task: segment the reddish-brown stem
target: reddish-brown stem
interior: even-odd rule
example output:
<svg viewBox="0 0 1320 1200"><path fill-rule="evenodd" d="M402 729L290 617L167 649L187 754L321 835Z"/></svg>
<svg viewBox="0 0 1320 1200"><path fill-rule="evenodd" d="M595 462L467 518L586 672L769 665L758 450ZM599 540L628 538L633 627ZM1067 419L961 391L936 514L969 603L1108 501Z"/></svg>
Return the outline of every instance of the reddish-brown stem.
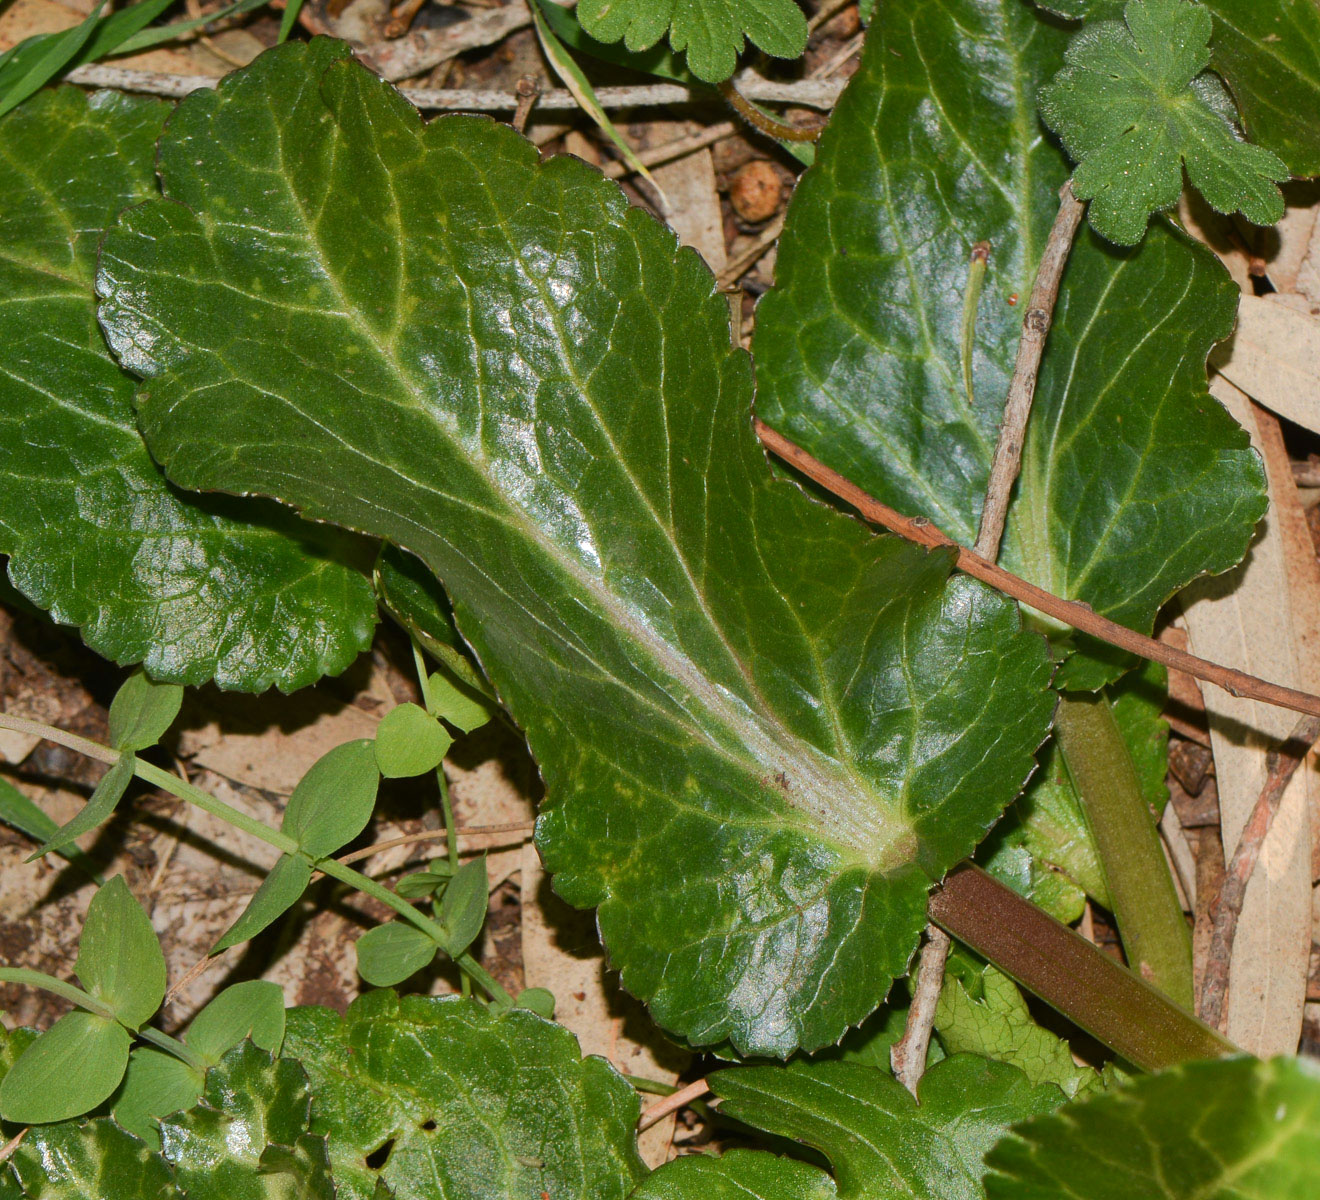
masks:
<svg viewBox="0 0 1320 1200"><path fill-rule="evenodd" d="M955 542L924 517L908 518L871 496L757 418L753 426L764 446L778 457L857 510L863 517L923 546L954 550L956 568L1017 600L1080 631L1146 659L1156 661L1223 688L1233 696L1244 697L1320 717L1320 696L1275 684L1230 667L1217 664L1135 632L1094 612L1088 605L1058 597L984 559Z"/></svg>
<svg viewBox="0 0 1320 1200"><path fill-rule="evenodd" d="M927 911L930 918L1069 1019L1136 1066L1151 1072L1192 1060L1239 1052L1232 1044L1091 943L977 867L967 863L955 868L931 894Z"/></svg>
<svg viewBox="0 0 1320 1200"><path fill-rule="evenodd" d="M726 81L718 85L719 91L729 105L745 120L763 133L778 140L815 142L823 128L823 124L808 130L776 120L757 108L740 93L731 81Z"/></svg>
<svg viewBox="0 0 1320 1200"><path fill-rule="evenodd" d="M1222 1031L1226 1026L1226 1006L1233 944L1248 884L1258 862L1262 848L1291 779L1320 736L1320 718L1306 717L1299 722L1286 741L1267 755L1267 778L1225 871L1221 887L1209 906L1210 940L1198 1002L1198 1014L1207 1024Z"/></svg>

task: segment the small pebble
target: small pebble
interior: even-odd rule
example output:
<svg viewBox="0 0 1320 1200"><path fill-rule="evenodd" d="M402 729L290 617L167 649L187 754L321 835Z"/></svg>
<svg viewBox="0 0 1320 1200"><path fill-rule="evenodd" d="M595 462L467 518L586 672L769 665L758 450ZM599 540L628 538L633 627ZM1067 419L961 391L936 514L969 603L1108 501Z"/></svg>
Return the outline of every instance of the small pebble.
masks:
<svg viewBox="0 0 1320 1200"><path fill-rule="evenodd" d="M758 223L768 220L778 211L782 198L782 183L773 165L765 160L754 160L738 168L729 185L729 198L735 211L745 222Z"/></svg>

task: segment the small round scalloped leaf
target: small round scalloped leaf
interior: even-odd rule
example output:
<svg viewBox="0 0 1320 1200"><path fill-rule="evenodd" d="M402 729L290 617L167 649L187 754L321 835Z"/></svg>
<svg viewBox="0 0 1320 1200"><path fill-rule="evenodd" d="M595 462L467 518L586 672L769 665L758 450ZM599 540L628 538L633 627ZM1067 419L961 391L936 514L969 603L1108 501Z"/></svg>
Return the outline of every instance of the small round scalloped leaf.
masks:
<svg viewBox="0 0 1320 1200"><path fill-rule="evenodd" d="M1123 21L1090 22L1071 40L1066 53L1067 66L1039 93L1040 114L1077 162L1072 186L1077 198L1091 201L1087 219L1100 234L1119 245L1135 245L1144 237L1150 215L1174 207L1182 191L1182 169L1212 207L1223 214L1238 211L1255 224L1270 225L1282 217L1285 204L1276 183L1289 178L1288 166L1271 151L1242 141L1229 121L1205 100L1195 81L1209 64L1213 19L1206 7L1183 0L1127 0Z"/></svg>
<svg viewBox="0 0 1320 1200"><path fill-rule="evenodd" d="M165 201L131 209L103 244L102 323L120 360L146 378L138 415L155 454L181 486L278 495L309 514L410 546L446 585L461 629L530 745L547 783L537 842L560 894L579 907L595 907L613 963L662 1024L699 1045L730 1040L745 1052L780 1055L830 1044L876 1007L908 963L924 924L928 886L980 840L1028 775L1052 708L1043 640L1022 632L1017 607L975 582L949 578L950 557L873 533L772 474L751 427L752 375L745 353L731 347L727 305L701 260L597 173L566 155L544 163L528 141L490 120L453 115L425 125L400 95L349 59L343 44L319 40L277 48L181 105L160 146Z"/></svg>
<svg viewBox="0 0 1320 1200"><path fill-rule="evenodd" d="M301 1061L311 1080L313 1133L327 1136L341 1200L372 1200L382 1182L396 1200L433 1200L437 1193L493 1200L527 1200L547 1191L552 1197L624 1200L647 1173L636 1149L635 1124L641 1109L635 1089L602 1058L583 1058L575 1038L565 1029L521 1009L498 1014L467 998L398 996L385 989L360 997L343 1016L321 1007L290 1010L285 1052Z"/></svg>
<svg viewBox="0 0 1320 1200"><path fill-rule="evenodd" d="M606 44L623 40L629 52L648 50L667 34L673 50L686 53L687 66L700 79L714 84L733 76L745 37L764 53L782 58L797 58L805 51L808 21L794 0L582 0L576 11L586 33Z"/></svg>
<svg viewBox="0 0 1320 1200"><path fill-rule="evenodd" d="M0 263L0 551L9 555L8 572L16 588L60 623L77 626L90 648L123 665L141 662L156 679L249 691L292 690L344 669L369 644L376 616L370 584L352 560L362 555L359 540L308 524L268 501L184 495L168 484L143 445L133 410L133 380L116 366L97 327L93 281L100 232L127 206L155 196L154 149L171 106L155 100L67 87L42 92L0 120L0 241L6 248Z"/></svg>
<svg viewBox="0 0 1320 1200"><path fill-rule="evenodd" d="M1201 1062L1146 1076L1016 1126L987 1157L986 1191L991 1200L1054 1200L1061 1196L1082 1196L1092 1200L1276 1200L1320 1196L1320 1067L1308 1058L1278 1058L1267 1061L1246 1057Z"/></svg>

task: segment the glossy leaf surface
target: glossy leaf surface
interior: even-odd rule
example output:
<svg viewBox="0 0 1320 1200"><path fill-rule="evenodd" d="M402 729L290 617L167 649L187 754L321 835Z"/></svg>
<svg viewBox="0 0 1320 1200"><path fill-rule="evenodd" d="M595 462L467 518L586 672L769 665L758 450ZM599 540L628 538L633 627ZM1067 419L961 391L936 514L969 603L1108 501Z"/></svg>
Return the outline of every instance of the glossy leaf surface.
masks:
<svg viewBox="0 0 1320 1200"><path fill-rule="evenodd" d="M917 1200L980 1200L984 1155L1013 1123L1055 1110L1064 1097L1053 1085L1032 1085L1017 1068L964 1054L940 1061L925 1074L920 1085L920 1106L891 1074L845 1062L795 1063L785 1067L754 1067L719 1072L710 1078L712 1090L724 1099L721 1111L756 1127L803 1143L823 1153L831 1164L841 1200L876 1200L901 1197Z"/></svg>
<svg viewBox="0 0 1320 1200"><path fill-rule="evenodd" d="M1198 1062L1132 1082L1018 1126L988 1157L987 1191L992 1200L1051 1200L1065 1196L1085 1196L1087 1200L1272 1200L1320 1195L1320 1069L1308 1058L1261 1060L1241 1058Z"/></svg>
<svg viewBox="0 0 1320 1200"><path fill-rule="evenodd" d="M306 1200L336 1200L323 1139L308 1135L308 1078L295 1060L274 1059L247 1041L228 1053L219 1065L208 1071L200 1105L161 1121L162 1155L172 1165L180 1192L191 1200L283 1200L286 1196ZM282 1148L286 1152L272 1157L270 1151Z"/></svg>
<svg viewBox="0 0 1320 1200"><path fill-rule="evenodd" d="M1077 162L1072 188L1079 199L1089 200L1088 221L1100 234L1123 246L1140 242L1151 214L1174 207L1181 193L1184 167L1191 182L1218 212L1239 212L1257 224L1269 225L1281 218L1285 207L1276 183L1288 178L1288 168L1272 151L1242 141L1201 77L1210 60L1209 39L1214 25L1209 10L1185 0L1127 0L1123 20L1088 22L1066 49L1067 66L1040 93L1040 112Z"/></svg>
<svg viewBox="0 0 1320 1200"><path fill-rule="evenodd" d="M153 151L170 106L151 100L69 88L43 93L0 120L0 463L0 550L11 555L8 570L16 587L61 623L77 625L91 648L120 663L142 662L156 679L260 691L274 684L290 690L345 667L370 640L375 608L366 579L335 559L347 543L338 534L301 523L269 503L183 496L167 484L141 443L132 408L133 382L116 366L96 325L92 286L99 235L123 208L154 194Z"/></svg>
<svg viewBox="0 0 1320 1200"><path fill-rule="evenodd" d="M735 70L737 57L744 47L744 37L764 53L783 58L796 58L806 49L807 20L794 0L582 0L576 12L586 33L606 44L623 40L629 51L645 51L656 45L667 33L670 47L686 54L687 66L699 79L714 83L728 78Z"/></svg>
<svg viewBox="0 0 1320 1200"><path fill-rule="evenodd" d="M1229 84L1249 137L1278 154L1295 176L1320 175L1320 124L1313 117L1320 108L1320 8L1310 0L1206 0L1214 19L1211 65Z"/></svg>
<svg viewBox="0 0 1320 1200"><path fill-rule="evenodd" d="M437 1193L472 1200L523 1200L540 1195L623 1200L645 1174L632 1131L641 1107L631 1086L601 1058L582 1059L576 1041L566 1030L520 1009L497 1016L469 999L406 996L380 990L357 1000L343 1017L323 1008L290 1010L285 1053L299 1059L309 1074L313 1097L312 1132L328 1136L340 1200L374 1200L379 1180L389 1187L395 1200L431 1200ZM368 1154L385 1158L380 1168L367 1165Z"/></svg>
<svg viewBox="0 0 1320 1200"><path fill-rule="evenodd" d="M973 545L1026 302L1068 168L1035 119L1034 95L1059 66L1067 34L1041 20L1020 0L891 0L878 10L862 59L792 200L777 262L777 286L759 306L754 346L763 418L876 497L907 514L927 516L963 545ZM1241 558L1265 505L1262 470L1243 433L1206 391L1205 356L1232 329L1237 291L1212 254L1157 223L1138 252L1118 253L1084 230L1072 252L1043 360L1000 563L1059 596L1081 600L1118 622L1149 632L1159 604L1199 573L1223 571ZM962 327L973 249L988 241L990 257L969 346L971 394L965 384ZM1106 653L1078 653L1064 666L1063 685L1094 689L1128 666Z"/></svg>
<svg viewBox="0 0 1320 1200"><path fill-rule="evenodd" d="M103 322L124 364L148 377L139 412L154 450L181 485L274 493L320 516L412 546L446 584L461 628L529 741L548 785L537 840L562 896L580 907L600 906L600 928L627 987L688 1040L777 1055L829 1043L875 1008L915 947L929 882L970 850L1020 786L1049 718L1048 663L1009 603L967 580L948 581L948 557L870 533L771 474L750 425L751 377L745 355L730 349L727 308L704 265L608 182L569 157L540 164L531 145L492 121L448 116L423 128L413 110L328 41L281 48L182 105L160 150L168 201L135 208L109 237L102 259Z"/></svg>
<svg viewBox="0 0 1320 1200"><path fill-rule="evenodd" d="M647 1178L630 1200L833 1200L837 1193L832 1180L825 1172L808 1164L760 1151L736 1149L719 1156L690 1154L665 1164Z"/></svg>
<svg viewBox="0 0 1320 1200"><path fill-rule="evenodd" d="M105 1117L82 1123L67 1121L30 1130L3 1171L11 1170L21 1183L26 1200L180 1200L167 1164L144 1143Z"/></svg>

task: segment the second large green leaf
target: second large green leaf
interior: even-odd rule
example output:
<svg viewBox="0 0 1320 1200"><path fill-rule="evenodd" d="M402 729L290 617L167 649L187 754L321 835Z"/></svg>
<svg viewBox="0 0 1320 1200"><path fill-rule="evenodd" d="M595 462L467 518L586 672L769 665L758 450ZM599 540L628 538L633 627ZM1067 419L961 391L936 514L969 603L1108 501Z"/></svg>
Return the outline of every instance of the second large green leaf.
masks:
<svg viewBox="0 0 1320 1200"><path fill-rule="evenodd" d="M760 306L754 343L763 418L870 492L907 514L929 516L959 542L973 544L1026 303L1068 166L1036 118L1035 95L1060 66L1067 35L1019 0L889 0L877 13L859 72L851 79L791 204L777 264L777 285ZM1081 600L1118 622L1149 632L1158 606L1195 575L1226 570L1241 558L1265 505L1262 470L1243 433L1206 391L1205 355L1232 330L1237 291L1213 255L1167 225L1155 223L1140 248L1120 253L1083 230L1066 271L1044 357L1001 556L1003 565L1060 596ZM1093 689L1117 673L1106 653L1075 655L1061 682ZM990 255L978 304L968 299L974 247L985 242ZM964 310L974 305L974 335L964 356Z"/></svg>
<svg viewBox="0 0 1320 1200"><path fill-rule="evenodd" d="M102 322L124 365L146 377L139 414L152 450L181 485L275 494L315 516L370 531L416 552L445 583L461 630L529 741L548 785L537 840L560 894L579 907L598 906L602 936L627 988L649 1001L659 1022L699 1045L729 1040L742 1052L780 1054L830 1043L875 1008L916 947L929 883L970 850L1021 786L1049 720L1048 667L1041 640L1021 633L1015 607L967 579L948 580L949 559L869 531L772 476L752 429L750 363L731 346L726 306L701 260L596 173L569 157L545 162L512 130L481 118L443 117L430 124L331 41L281 48L182 105L160 149L166 199L128 212L102 250Z"/></svg>
<svg viewBox="0 0 1320 1200"><path fill-rule="evenodd" d="M153 154L170 107L157 101L67 88L43 93L0 120L0 546L15 586L59 621L77 626L91 648L123 664L142 662L157 679L259 692L275 684L289 691L344 668L370 643L376 610L366 578L348 562L354 544L339 533L300 522L270 502L184 496L167 483L142 444L132 409L133 382L114 362L97 327L93 279L100 234L124 207L156 193Z"/></svg>

